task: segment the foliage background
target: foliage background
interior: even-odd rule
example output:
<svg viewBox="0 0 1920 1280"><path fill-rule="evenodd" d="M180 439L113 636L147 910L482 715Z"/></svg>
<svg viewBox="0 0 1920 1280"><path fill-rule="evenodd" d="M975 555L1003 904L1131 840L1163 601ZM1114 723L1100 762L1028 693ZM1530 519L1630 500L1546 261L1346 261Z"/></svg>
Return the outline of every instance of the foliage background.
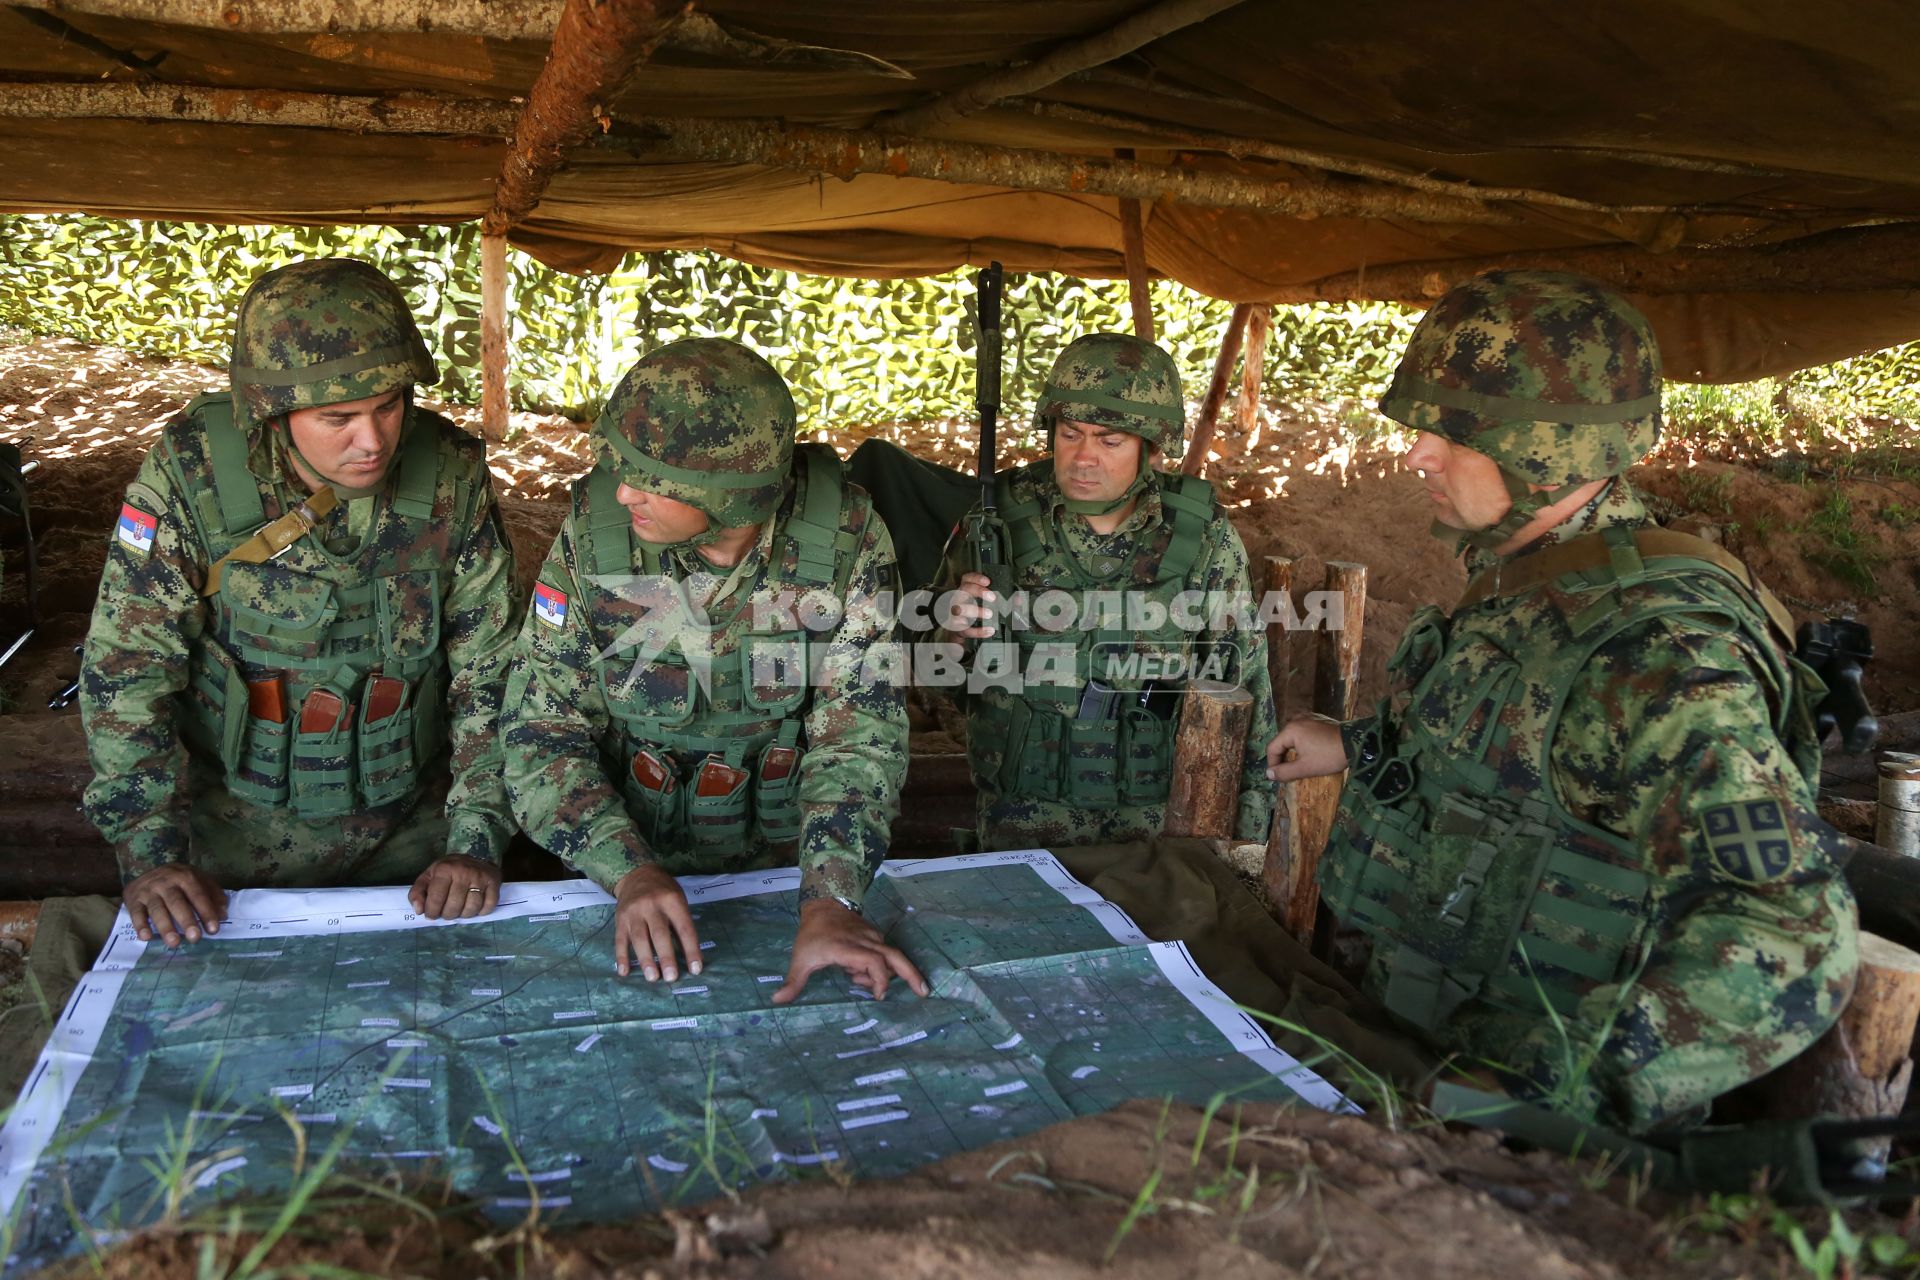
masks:
<svg viewBox="0 0 1920 1280"><path fill-rule="evenodd" d="M513 253L513 398L520 407L588 417L639 353L681 336L724 335L752 344L789 376L807 427L940 418L971 413L972 341L966 310L973 273L879 281L796 275L697 252L632 254L608 277L582 278L553 271ZM236 303L256 274L306 256L349 255L375 262L404 289L442 363L441 397L466 404L478 401L479 275L477 226L265 227L27 215L0 216L0 324L168 357L225 364ZM1374 399L1381 392L1418 313L1389 303L1276 308L1265 364L1265 393L1272 401ZM1732 396L1724 388L1670 388L1668 416L1682 426L1762 428L1754 418L1790 412L1792 398L1817 401L1826 412L1920 422L1920 342L1758 384ZM1131 327L1123 283L1035 273L1008 279L1004 417L1018 425L1056 351L1080 332ZM1231 306L1168 280L1153 286L1159 337L1180 363L1190 400L1202 395Z"/></svg>

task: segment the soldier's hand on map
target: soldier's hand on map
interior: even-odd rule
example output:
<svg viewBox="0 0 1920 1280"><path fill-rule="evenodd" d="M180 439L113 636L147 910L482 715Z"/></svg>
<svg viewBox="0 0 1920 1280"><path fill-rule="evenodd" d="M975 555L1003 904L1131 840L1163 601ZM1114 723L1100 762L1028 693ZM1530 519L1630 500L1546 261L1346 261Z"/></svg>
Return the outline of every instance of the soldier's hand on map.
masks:
<svg viewBox="0 0 1920 1280"><path fill-rule="evenodd" d="M1267 777L1278 782L1335 774L1346 768L1348 763L1338 721L1319 715L1306 715L1292 719L1266 747Z"/></svg>
<svg viewBox="0 0 1920 1280"><path fill-rule="evenodd" d="M983 573L971 572L964 575L953 590L943 595L937 603L943 608L943 615L939 620L943 629L954 635L969 638L984 638L993 635L993 627L976 625L979 621L991 619L993 611L990 605L983 602L995 599L989 579Z"/></svg>
<svg viewBox="0 0 1920 1280"><path fill-rule="evenodd" d="M498 903L502 874L499 865L463 855L448 855L431 864L415 881L407 895L414 911L430 919L472 918L490 913Z"/></svg>
<svg viewBox="0 0 1920 1280"><path fill-rule="evenodd" d="M699 938L683 891L673 876L650 864L630 871L616 884L615 935L614 949L617 973L624 978L632 970L628 959L636 960L647 981L676 981L680 973L674 957L676 940L685 959L688 974L698 975L702 969Z"/></svg>
<svg viewBox="0 0 1920 1280"><path fill-rule="evenodd" d="M854 984L871 992L876 999L884 999L891 979L898 975L917 995L925 997L930 990L923 976L901 950L887 945L879 929L835 900L822 898L803 902L786 982L771 997L773 1004L788 1004L803 992L811 976L820 969L837 966L845 970Z"/></svg>
<svg viewBox="0 0 1920 1280"><path fill-rule="evenodd" d="M184 864L171 864L145 873L124 887L123 902L139 939L144 942L158 938L170 949L201 939L203 926L207 934L217 933L219 925L226 918L228 899L224 890L207 874Z"/></svg>

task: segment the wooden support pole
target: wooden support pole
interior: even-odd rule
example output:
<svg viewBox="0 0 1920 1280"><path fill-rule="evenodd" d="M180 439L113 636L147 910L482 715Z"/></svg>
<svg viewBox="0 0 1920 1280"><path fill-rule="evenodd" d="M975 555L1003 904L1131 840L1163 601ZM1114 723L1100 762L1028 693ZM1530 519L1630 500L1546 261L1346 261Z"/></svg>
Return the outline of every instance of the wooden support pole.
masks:
<svg viewBox="0 0 1920 1280"><path fill-rule="evenodd" d="M1275 791L1273 821L1262 869L1262 883L1271 911L1294 933L1292 922L1300 909L1293 905L1301 892L1313 889L1311 876L1304 885L1297 882L1303 868L1295 810L1295 794L1291 784L1280 784ZM1292 663L1292 634L1283 615L1292 613L1290 606L1267 625L1268 671L1278 724L1285 725L1290 718L1288 690ZM1277 595L1290 601L1295 563L1291 557L1268 556L1265 561L1263 591L1269 600ZM1309 937L1314 905L1310 898L1304 907Z"/></svg>
<svg viewBox="0 0 1920 1280"><path fill-rule="evenodd" d="M554 30L562 7L559 0L12 0L23 7L133 21L196 27L230 32L269 35L313 33L396 33L480 36L495 39L545 40Z"/></svg>
<svg viewBox="0 0 1920 1280"><path fill-rule="evenodd" d="M1142 202L1138 198L1120 197L1117 201L1122 238L1123 260L1128 282L1130 312L1135 336L1149 342L1155 341L1155 328L1150 288L1150 278L1144 239L1144 218ZM1122 148L1115 151L1116 158L1130 160L1135 157L1132 148Z"/></svg>
<svg viewBox="0 0 1920 1280"><path fill-rule="evenodd" d="M1182 463L1182 472L1193 477L1202 473L1211 446L1219 413L1224 403L1234 366L1241 350L1250 314L1255 304L1241 303L1235 306L1224 333L1209 385L1194 424Z"/></svg>
<svg viewBox="0 0 1920 1280"><path fill-rule="evenodd" d="M0 85L0 117L160 120L239 125L318 128L372 134L504 137L511 132L519 109L505 102L417 93L378 95L339 95L305 92L99 81L82 83L48 82Z"/></svg>
<svg viewBox="0 0 1920 1280"><path fill-rule="evenodd" d="M1002 99L1035 91L1088 68L1110 62L1172 32L1189 27L1237 4L1242 0L1162 0L1132 14L1114 26L1089 37L1062 44L1036 59L989 75L921 105L883 115L874 121L875 127L902 133L917 133L956 121Z"/></svg>
<svg viewBox="0 0 1920 1280"><path fill-rule="evenodd" d="M1290 717L1288 690L1292 668L1292 632L1282 615L1269 622L1267 629L1268 655L1268 672L1274 699L1277 722L1284 725ZM1282 614L1292 616L1291 602L1295 562L1291 557L1269 556L1265 558L1263 590L1264 600L1289 602Z"/></svg>
<svg viewBox="0 0 1920 1280"><path fill-rule="evenodd" d="M1270 304L1256 304L1249 313L1241 380L1241 392L1237 413L1236 436L1242 450L1251 438L1259 417L1264 369L1264 354L1270 331L1272 309Z"/></svg>
<svg viewBox="0 0 1920 1280"><path fill-rule="evenodd" d="M489 235L503 235L525 217L537 204L569 149L585 142L604 113L604 105L665 34L682 9L660 0L567 0L555 27L546 62L529 90L482 230Z"/></svg>
<svg viewBox="0 0 1920 1280"><path fill-rule="evenodd" d="M1234 833L1242 775L1244 744L1253 708L1253 697L1242 687L1217 681L1197 680L1188 685L1182 704L1173 756L1173 777L1167 805L1164 830L1167 835L1230 839Z"/></svg>
<svg viewBox="0 0 1920 1280"><path fill-rule="evenodd" d="M988 187L1155 200L1167 199L1200 206L1254 209L1290 217L1382 217L1453 224L1514 225L1520 215L1479 202L1356 181L1308 181L1291 174L1249 172L1247 168L1170 164L894 136L875 132L791 124L778 119L663 116L619 121L603 143L649 160L667 157L748 164L842 178L871 173Z"/></svg>
<svg viewBox="0 0 1920 1280"><path fill-rule="evenodd" d="M485 440L496 442L505 440L510 420L509 355L507 311L508 279L507 241L504 235L482 234L481 239L481 327L482 433Z"/></svg>
<svg viewBox="0 0 1920 1280"><path fill-rule="evenodd" d="M1270 845L1265 879L1270 903L1278 910L1282 924L1302 945L1311 945L1320 903L1316 871L1332 829L1346 775L1344 771L1334 775L1301 779L1283 786L1276 802L1276 822ZM1350 719L1355 709L1365 605L1367 570L1364 565L1330 560L1326 567L1326 590L1336 593L1340 603L1339 628L1330 608L1328 629L1319 634L1315 662L1314 711L1337 720ZM1283 832L1281 812L1287 814Z"/></svg>
<svg viewBox="0 0 1920 1280"><path fill-rule="evenodd" d="M1852 1120L1901 1114L1912 1078L1911 1050L1920 1010L1920 954L1864 931L1860 936L1860 965L1852 998L1833 1027L1810 1048L1764 1081L1763 1089L1768 1119L1794 1119L1818 1116ZM1878 1155L1884 1160L1888 1140L1879 1140Z"/></svg>

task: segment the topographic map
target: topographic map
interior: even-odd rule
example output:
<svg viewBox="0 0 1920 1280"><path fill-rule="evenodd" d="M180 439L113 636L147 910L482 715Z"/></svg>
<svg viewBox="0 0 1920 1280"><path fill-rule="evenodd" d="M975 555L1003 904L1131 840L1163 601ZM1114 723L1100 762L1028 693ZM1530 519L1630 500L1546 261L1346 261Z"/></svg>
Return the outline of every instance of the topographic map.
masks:
<svg viewBox="0 0 1920 1280"><path fill-rule="evenodd" d="M587 881L507 884L497 912L476 922L428 922L413 915L400 888L239 892L219 936L173 952L136 941L125 920L65 1011L0 1139L1 1256L9 1268L35 1266L194 1204L289 1187L301 1147L308 1167L327 1152L344 1168L419 1171L510 1217L539 1205L543 1221L603 1221L829 1165L852 1176L884 1176L1145 1095L1204 1103L1220 1095L1355 1110L1330 1084L1280 1050L1202 975L1180 943L1155 943L1042 851L888 863L866 900L867 916L918 963L934 990L919 1000L898 983L877 1002L830 969L793 1006L773 1007L796 925L797 871L683 879L704 944L704 973L672 984L616 977L611 964L611 899Z"/></svg>

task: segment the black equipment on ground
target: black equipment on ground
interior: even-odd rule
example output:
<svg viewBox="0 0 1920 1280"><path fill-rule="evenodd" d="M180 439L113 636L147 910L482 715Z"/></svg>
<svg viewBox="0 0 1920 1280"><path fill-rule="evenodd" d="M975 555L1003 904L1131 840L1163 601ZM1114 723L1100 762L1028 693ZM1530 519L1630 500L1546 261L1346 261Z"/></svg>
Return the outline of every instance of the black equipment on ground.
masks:
<svg viewBox="0 0 1920 1280"><path fill-rule="evenodd" d="M1865 698L1861 683L1863 665L1874 657L1871 634L1864 624L1846 618L1803 623L1796 635L1796 657L1814 669L1829 690L1815 710L1817 729L1822 741L1837 728L1843 752L1860 753L1870 750L1878 736L1878 723Z"/></svg>

